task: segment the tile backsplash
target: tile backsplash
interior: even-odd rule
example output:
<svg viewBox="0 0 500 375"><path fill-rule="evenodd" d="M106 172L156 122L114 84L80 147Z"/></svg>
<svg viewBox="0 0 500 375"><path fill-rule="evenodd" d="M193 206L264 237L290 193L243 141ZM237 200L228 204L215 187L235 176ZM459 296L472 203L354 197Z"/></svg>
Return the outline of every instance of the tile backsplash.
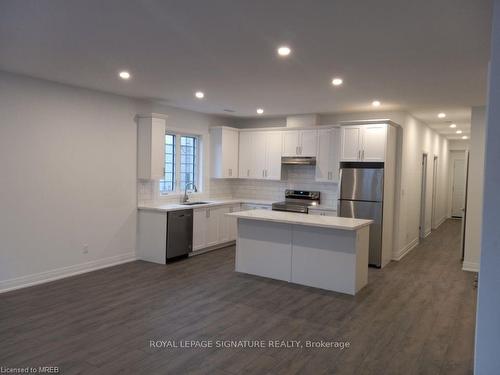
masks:
<svg viewBox="0 0 500 375"><path fill-rule="evenodd" d="M279 201L284 199L284 193L285 189L309 190L316 190L321 192L321 204L332 206L336 206L338 184L315 182L315 166L283 166L282 173L282 180L278 181L243 179L210 179L208 189L204 189L204 193L198 195L197 198L204 199L210 198L215 199L248 198L262 200ZM145 181L138 181L138 199L139 203L153 202L157 201L164 203L179 203L179 196L159 196L157 182Z"/></svg>

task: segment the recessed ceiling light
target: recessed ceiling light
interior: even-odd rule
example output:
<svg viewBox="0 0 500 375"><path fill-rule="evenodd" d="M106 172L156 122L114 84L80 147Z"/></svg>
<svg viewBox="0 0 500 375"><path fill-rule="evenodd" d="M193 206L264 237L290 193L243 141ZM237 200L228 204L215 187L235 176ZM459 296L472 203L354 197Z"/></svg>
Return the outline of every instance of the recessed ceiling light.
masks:
<svg viewBox="0 0 500 375"><path fill-rule="evenodd" d="M339 86L343 84L343 79L336 77L338 78L334 78L332 81L332 84L335 86Z"/></svg>
<svg viewBox="0 0 500 375"><path fill-rule="evenodd" d="M452 123L451 125L450 123L450 128L456 128L456 124Z"/></svg>
<svg viewBox="0 0 500 375"><path fill-rule="evenodd" d="M259 114L263 114L264 112L265 111L261 108L259 108L255 111Z"/></svg>
<svg viewBox="0 0 500 375"><path fill-rule="evenodd" d="M462 134L462 130L458 130L457 129L456 134Z"/></svg>
<svg viewBox="0 0 500 375"><path fill-rule="evenodd" d="M119 73L119 77L125 80L131 79L130 78L131 76L129 72L127 71L122 71Z"/></svg>
<svg viewBox="0 0 500 375"><path fill-rule="evenodd" d="M372 102L372 106L377 107L379 107L381 104L381 102L377 100L375 100Z"/></svg>
<svg viewBox="0 0 500 375"><path fill-rule="evenodd" d="M445 118L446 116L446 114L442 112L437 115L439 119L440 118Z"/></svg>
<svg viewBox="0 0 500 375"><path fill-rule="evenodd" d="M462 140L463 138L464 140L469 138L466 136L462 136Z"/></svg>
<svg viewBox="0 0 500 375"><path fill-rule="evenodd" d="M291 52L291 51L290 47L286 46L281 46L277 49L277 53L281 56L288 56Z"/></svg>
<svg viewBox="0 0 500 375"><path fill-rule="evenodd" d="M204 93L200 91L198 91L195 93L195 97L199 99L205 98L204 97Z"/></svg>

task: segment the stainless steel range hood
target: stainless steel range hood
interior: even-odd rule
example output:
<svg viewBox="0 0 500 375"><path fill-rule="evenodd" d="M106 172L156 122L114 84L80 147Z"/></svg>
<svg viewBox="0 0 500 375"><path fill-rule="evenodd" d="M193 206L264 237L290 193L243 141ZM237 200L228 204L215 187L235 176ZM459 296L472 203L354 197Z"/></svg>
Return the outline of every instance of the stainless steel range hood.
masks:
<svg viewBox="0 0 500 375"><path fill-rule="evenodd" d="M297 156L293 157L282 157L281 160L282 165L316 165L316 158L314 157L302 157Z"/></svg>

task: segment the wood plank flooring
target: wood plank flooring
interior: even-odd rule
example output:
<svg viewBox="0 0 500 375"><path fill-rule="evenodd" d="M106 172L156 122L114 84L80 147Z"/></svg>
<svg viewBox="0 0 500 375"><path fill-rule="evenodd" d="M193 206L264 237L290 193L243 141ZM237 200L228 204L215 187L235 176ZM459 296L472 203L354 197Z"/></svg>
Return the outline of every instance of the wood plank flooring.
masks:
<svg viewBox="0 0 500 375"><path fill-rule="evenodd" d="M368 286L354 297L234 272L234 248L227 248L165 266L138 261L0 295L0 367L59 366L61 374L363 374L472 374L476 295L473 285L473 274L461 271L459 256L460 221L448 220L400 262L393 262L382 270L370 269ZM274 348L192 349L180 348L168 349L150 348L149 340L255 340L350 341L349 349Z"/></svg>

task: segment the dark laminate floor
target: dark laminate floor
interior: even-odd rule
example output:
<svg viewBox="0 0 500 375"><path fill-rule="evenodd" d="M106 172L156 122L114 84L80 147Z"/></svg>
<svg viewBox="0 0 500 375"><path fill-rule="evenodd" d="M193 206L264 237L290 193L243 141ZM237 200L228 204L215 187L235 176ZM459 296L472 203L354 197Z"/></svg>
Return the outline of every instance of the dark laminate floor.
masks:
<svg viewBox="0 0 500 375"><path fill-rule="evenodd" d="M354 297L241 274L233 273L234 249L228 248L167 266L136 262L0 295L0 366L60 366L62 374L227 374L414 374L470 374L472 370L475 303L475 291L472 287L473 275L461 271L458 257L460 222L448 221L399 263L393 262L383 270L370 269L369 285ZM149 349L149 339L180 340L217 339L242 340L296 339L301 340L350 340L351 347L342 351L331 349Z"/></svg>

